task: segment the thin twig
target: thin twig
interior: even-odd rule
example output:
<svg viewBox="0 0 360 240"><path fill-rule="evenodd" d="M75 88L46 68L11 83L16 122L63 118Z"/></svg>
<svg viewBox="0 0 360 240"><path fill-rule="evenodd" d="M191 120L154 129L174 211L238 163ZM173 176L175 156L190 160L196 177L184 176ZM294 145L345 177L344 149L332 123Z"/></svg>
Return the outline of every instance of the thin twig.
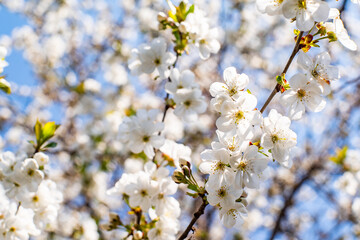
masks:
<svg viewBox="0 0 360 240"><path fill-rule="evenodd" d="M298 36L297 40L291 55L288 60L286 65L282 73L282 74L286 74L286 73L292 62L297 53L300 49L300 43L302 36L304 32L302 31L301 31ZM281 87L281 85L277 83L277 84L272 92L261 109L260 112L263 113L266 108L276 94L276 93L280 91Z"/></svg>
<svg viewBox="0 0 360 240"><path fill-rule="evenodd" d="M200 216L204 214L204 211L206 207L208 204L207 200L203 197L202 200L203 200L202 204L199 209L195 212L193 218L185 230L178 239L179 240L184 240L192 229L193 232L193 226L200 217Z"/></svg>

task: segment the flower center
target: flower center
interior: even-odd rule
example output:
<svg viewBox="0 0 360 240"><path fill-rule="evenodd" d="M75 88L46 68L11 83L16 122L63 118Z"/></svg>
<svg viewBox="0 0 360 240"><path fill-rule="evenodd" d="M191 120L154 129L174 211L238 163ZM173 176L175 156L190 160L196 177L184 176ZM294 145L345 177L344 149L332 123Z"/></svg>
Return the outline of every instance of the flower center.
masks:
<svg viewBox="0 0 360 240"><path fill-rule="evenodd" d="M279 140L279 137L277 135L273 135L272 138L272 142L275 143Z"/></svg>
<svg viewBox="0 0 360 240"><path fill-rule="evenodd" d="M245 119L245 115L243 111L239 110L241 111L236 112L234 116L235 118L235 123L238 124L240 123L238 122L242 119Z"/></svg>
<svg viewBox="0 0 360 240"><path fill-rule="evenodd" d="M238 167L240 168L238 169L244 170L246 168L247 164L246 162L242 161L240 162Z"/></svg>
<svg viewBox="0 0 360 240"><path fill-rule="evenodd" d="M226 165L227 164L222 163L224 162L218 161L218 163L216 165L215 170L218 170L223 171L225 169Z"/></svg>
<svg viewBox="0 0 360 240"><path fill-rule="evenodd" d="M155 65L160 65L161 62L160 59L156 58L154 61Z"/></svg>
<svg viewBox="0 0 360 240"><path fill-rule="evenodd" d="M305 98L306 92L306 91L302 89L299 89L297 92L299 98L302 99L304 96Z"/></svg>
<svg viewBox="0 0 360 240"><path fill-rule="evenodd" d="M143 138L143 142L149 142L150 138L149 136L144 136Z"/></svg>
<svg viewBox="0 0 360 240"><path fill-rule="evenodd" d="M144 189L143 188L140 192L140 194L143 198L144 197L148 195L146 190Z"/></svg>
<svg viewBox="0 0 360 240"><path fill-rule="evenodd" d="M218 196L222 198L226 196L226 191L222 186L222 188L218 190Z"/></svg>
<svg viewBox="0 0 360 240"><path fill-rule="evenodd" d="M35 175L34 174L34 170L33 169L29 169L28 171L28 175L31 176Z"/></svg>
<svg viewBox="0 0 360 240"><path fill-rule="evenodd" d="M163 199L164 198L164 194L162 193L161 192L158 196L158 199Z"/></svg>
<svg viewBox="0 0 360 240"><path fill-rule="evenodd" d="M233 96L237 93L237 91L235 87L234 87L229 90L227 91L229 91L229 95L232 97Z"/></svg>
<svg viewBox="0 0 360 240"><path fill-rule="evenodd" d="M307 8L306 5L306 0L299 0L298 3L299 10L300 9L306 9Z"/></svg>

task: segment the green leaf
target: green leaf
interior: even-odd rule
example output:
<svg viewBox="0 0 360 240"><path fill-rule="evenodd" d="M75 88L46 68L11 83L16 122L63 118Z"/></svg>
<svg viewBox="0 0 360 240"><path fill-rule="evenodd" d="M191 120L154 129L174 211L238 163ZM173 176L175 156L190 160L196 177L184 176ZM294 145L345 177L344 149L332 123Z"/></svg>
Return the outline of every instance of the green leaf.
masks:
<svg viewBox="0 0 360 240"><path fill-rule="evenodd" d="M195 6L193 3L193 6L192 4L186 14L186 16L190 13L194 13Z"/></svg>
<svg viewBox="0 0 360 240"><path fill-rule="evenodd" d="M43 147L46 148L53 148L57 146L57 143L55 142L51 142L49 143L45 146Z"/></svg>
<svg viewBox="0 0 360 240"><path fill-rule="evenodd" d="M185 16L186 10L186 4L182 1L179 5L179 9L182 15L183 13Z"/></svg>
<svg viewBox="0 0 360 240"><path fill-rule="evenodd" d="M197 198L198 197L198 193L192 193L186 192L186 194L194 198Z"/></svg>
<svg viewBox="0 0 360 240"><path fill-rule="evenodd" d="M282 76L278 76L280 75L276 76L276 80L278 84L283 85L283 80Z"/></svg>
<svg viewBox="0 0 360 240"><path fill-rule="evenodd" d="M349 147L345 146L341 149L337 149L336 152L337 153L333 156L329 157L330 160L335 163L341 165L343 165L344 161L346 157L346 155L348 148Z"/></svg>

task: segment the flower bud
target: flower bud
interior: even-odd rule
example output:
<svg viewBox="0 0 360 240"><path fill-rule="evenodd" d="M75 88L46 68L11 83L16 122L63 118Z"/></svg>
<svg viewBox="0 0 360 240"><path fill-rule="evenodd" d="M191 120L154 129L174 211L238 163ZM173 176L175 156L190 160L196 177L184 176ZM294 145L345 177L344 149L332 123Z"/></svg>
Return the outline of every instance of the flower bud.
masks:
<svg viewBox="0 0 360 240"><path fill-rule="evenodd" d="M180 167L187 166L190 170L191 168L191 163L184 159L180 159L179 161Z"/></svg>
<svg viewBox="0 0 360 240"><path fill-rule="evenodd" d="M110 213L109 214L109 221L111 225L117 226L122 224L119 216L118 215L118 214L112 212Z"/></svg>
<svg viewBox="0 0 360 240"><path fill-rule="evenodd" d="M143 237L143 232L138 230L135 230L133 234L134 239L137 240L144 238Z"/></svg>
<svg viewBox="0 0 360 240"><path fill-rule="evenodd" d="M186 177L190 177L191 173L191 171L189 167L187 166L182 166L182 170L184 174Z"/></svg>
<svg viewBox="0 0 360 240"><path fill-rule="evenodd" d="M167 20L167 18L168 18L166 14L162 12L159 12L157 16L157 20L160 22Z"/></svg>
<svg viewBox="0 0 360 240"><path fill-rule="evenodd" d="M186 181L185 177L182 171L178 170L175 170L172 176L172 180L176 183L178 184L183 183L187 182Z"/></svg>

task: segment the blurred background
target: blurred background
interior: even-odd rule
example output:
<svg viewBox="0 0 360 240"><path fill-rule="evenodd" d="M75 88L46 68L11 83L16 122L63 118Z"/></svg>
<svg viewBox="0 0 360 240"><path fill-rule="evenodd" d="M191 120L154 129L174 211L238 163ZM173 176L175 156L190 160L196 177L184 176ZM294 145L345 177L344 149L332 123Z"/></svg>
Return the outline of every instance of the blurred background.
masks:
<svg viewBox="0 0 360 240"><path fill-rule="evenodd" d="M135 158L118 139L118 128L125 116L138 109L164 109L164 81L157 80L151 75L132 76L127 68L132 49L161 35L171 42L171 31L158 31L157 12L166 12L170 9L164 0L0 0L0 44L8 49L6 60L9 64L4 73L12 88L11 96L0 92L0 151L14 151L19 155L34 151L28 141L34 139L33 127L37 118L43 122L54 121L62 126L57 130L55 140L58 144L56 148L49 150L51 167L49 178L55 181L64 195L64 203L58 217L58 224L41 239L118 239L117 231L108 232L100 229L100 224L107 221L110 210L118 213L124 222L132 220L127 214L128 209L121 199L107 196L105 192L117 181L123 172L134 170L124 163L130 157ZM276 163L270 163L267 179L260 189L248 191L249 212L241 230L224 228L219 220L218 211L210 205L199 221L193 239L299 239L360 239L360 172L350 168L343 162L348 151L360 163L360 80L360 56L358 51L349 51L338 42L328 43L322 42L320 48L311 48L309 54L313 56L327 50L332 58L332 64L339 67L342 78L332 84L332 92L327 98L327 107L320 113L307 113L301 120L292 122L292 129L298 134L298 144L293 153L293 167L287 170ZM222 0L214 1L196 0L195 4L207 13L211 26L218 28L221 47L219 53L202 62L196 49L180 57L176 65L180 70L191 69L210 103L209 85L216 81L222 81L222 72L226 67L235 66L239 73L246 73L250 79L249 89L258 99L258 109L262 106L275 84L275 76L281 73L291 53L294 43L294 24L282 16L269 16L258 11L254 1ZM170 109L166 117L164 135L168 138L191 147L193 168L197 168L201 160L199 155L216 137L215 121L218 116L210 109L199 117L198 121L192 123L181 121ZM348 0L329 1L329 6L341 9L341 17L351 38L360 46L360 6ZM181 202L181 229L185 229L199 203L179 190L177 195ZM285 114L285 109L279 104L279 93L271 103L264 116L272 107ZM301 71L295 60L288 71L287 78ZM145 159L138 158L140 169ZM205 179L201 174L197 174L197 179Z"/></svg>

